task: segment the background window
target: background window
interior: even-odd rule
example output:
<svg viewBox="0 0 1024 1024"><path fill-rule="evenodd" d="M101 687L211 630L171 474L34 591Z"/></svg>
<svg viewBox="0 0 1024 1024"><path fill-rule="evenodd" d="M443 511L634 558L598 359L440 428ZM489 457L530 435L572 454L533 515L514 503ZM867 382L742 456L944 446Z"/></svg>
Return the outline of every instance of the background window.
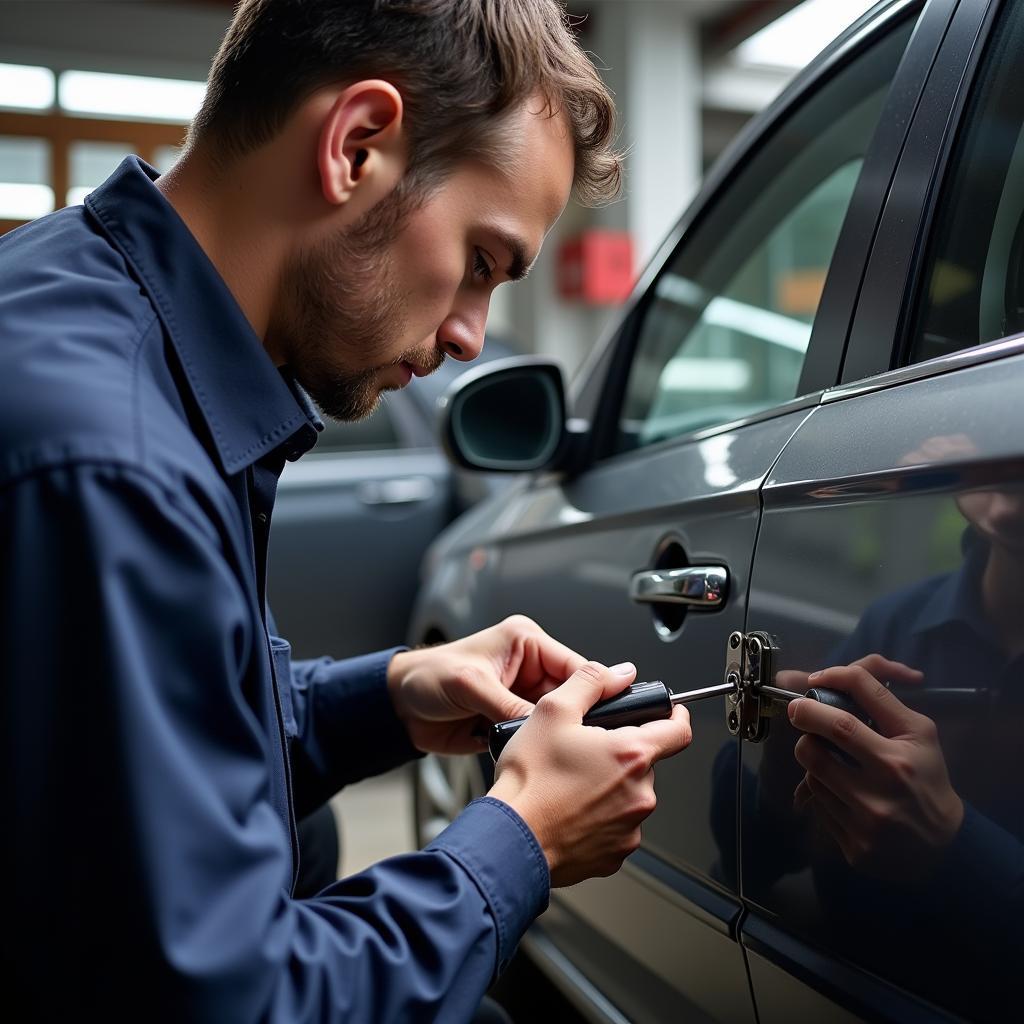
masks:
<svg viewBox="0 0 1024 1024"><path fill-rule="evenodd" d="M0 136L0 219L21 221L31 219L52 212L54 208L54 193L50 179L51 152L49 142L42 138Z"/></svg>
<svg viewBox="0 0 1024 1024"><path fill-rule="evenodd" d="M79 203L114 170L126 154L135 153L164 173L176 162L185 133L187 121L202 98L204 83L66 71L57 76L48 68L0 63L0 234L62 207ZM141 111L147 121L125 119Z"/></svg>
<svg viewBox="0 0 1024 1024"><path fill-rule="evenodd" d="M104 182L125 156L131 154L133 150L130 143L80 141L69 144L70 186L67 193L66 204L71 205L82 202L93 189Z"/></svg>
<svg viewBox="0 0 1024 1024"><path fill-rule="evenodd" d="M835 245L892 77L911 33L908 22L826 84L756 151L707 218L685 242L656 283L638 338L620 420L618 452L746 416L795 397L805 354Z"/></svg>
<svg viewBox="0 0 1024 1024"><path fill-rule="evenodd" d="M925 264L916 316L912 318L905 351L911 364L1024 331L1024 95L1019 78L1019 56L1024 46L1024 5L1007 4L963 120L966 129L951 165L953 171L938 207L933 238Z"/></svg>

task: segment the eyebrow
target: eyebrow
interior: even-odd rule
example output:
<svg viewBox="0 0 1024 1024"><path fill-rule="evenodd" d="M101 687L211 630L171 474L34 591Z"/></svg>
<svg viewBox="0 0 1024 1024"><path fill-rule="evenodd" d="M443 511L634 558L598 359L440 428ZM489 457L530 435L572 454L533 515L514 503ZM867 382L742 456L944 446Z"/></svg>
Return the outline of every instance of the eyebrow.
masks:
<svg viewBox="0 0 1024 1024"><path fill-rule="evenodd" d="M528 259L525 245L519 237L499 229L491 229L493 233L503 247L509 252L511 259L505 272L507 277L512 281L519 281L526 277L536 258L536 254Z"/></svg>

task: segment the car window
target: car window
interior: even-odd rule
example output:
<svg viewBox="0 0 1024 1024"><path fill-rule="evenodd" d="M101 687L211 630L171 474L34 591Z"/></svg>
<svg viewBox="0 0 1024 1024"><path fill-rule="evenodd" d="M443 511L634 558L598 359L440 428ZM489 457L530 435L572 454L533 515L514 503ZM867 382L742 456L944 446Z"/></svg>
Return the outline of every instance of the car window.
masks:
<svg viewBox="0 0 1024 1024"><path fill-rule="evenodd" d="M318 439L314 451L318 454L332 452L361 451L372 451L399 447L399 438L386 401L381 401L374 412L366 419L356 422L341 422L325 419L325 426Z"/></svg>
<svg viewBox="0 0 1024 1024"><path fill-rule="evenodd" d="M1024 93L1020 85L1022 68L1019 56L1024 50L1024 4L1006 4L963 118L965 129L956 145L949 178L938 205L932 238L922 274L916 313L908 333L904 362L918 362L1024 331Z"/></svg>
<svg viewBox="0 0 1024 1024"><path fill-rule="evenodd" d="M682 244L656 281L640 328L622 407L615 450L620 452L752 414L795 397L806 350L838 236L891 80L913 27L908 21L818 89L754 151L708 215Z"/></svg>

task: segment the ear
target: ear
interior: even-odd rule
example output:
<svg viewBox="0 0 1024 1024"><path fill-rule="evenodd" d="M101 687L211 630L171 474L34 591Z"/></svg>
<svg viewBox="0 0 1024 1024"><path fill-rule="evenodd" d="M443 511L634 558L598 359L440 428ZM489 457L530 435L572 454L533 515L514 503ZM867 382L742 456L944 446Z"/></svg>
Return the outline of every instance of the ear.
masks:
<svg viewBox="0 0 1024 1024"><path fill-rule="evenodd" d="M325 200L333 206L354 203L360 213L376 204L396 186L405 170L406 162L402 97L394 86L383 80L367 80L352 84L338 94L321 126L317 155L321 190Z"/></svg>

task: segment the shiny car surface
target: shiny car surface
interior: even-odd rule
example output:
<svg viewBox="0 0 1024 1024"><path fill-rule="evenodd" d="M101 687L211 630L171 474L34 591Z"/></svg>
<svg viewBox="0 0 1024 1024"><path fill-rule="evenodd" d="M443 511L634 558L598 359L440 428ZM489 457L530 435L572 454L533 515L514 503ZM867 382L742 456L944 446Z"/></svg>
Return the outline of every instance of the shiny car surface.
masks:
<svg viewBox="0 0 1024 1024"><path fill-rule="evenodd" d="M619 325L597 348L572 389L570 416L588 423L575 466L519 476L499 502L484 502L457 521L429 551L410 639L458 637L514 612L525 612L562 641L605 663L633 659L642 678L666 680L676 691L721 682L730 660L730 636L764 635L778 645L766 682L802 693L812 671L859 662L871 666L908 715L874 723L885 758L862 764L841 755L818 767L844 799L794 804L806 769L784 706L714 700L691 706L695 740L684 754L658 766L659 806L645 825L643 845L616 875L558 891L524 943L529 954L592 1020L854 1021L1001 1020L1017 1017L1016 967L1024 950L1024 744L1024 243L1024 4L994 0L891 0L870 11L810 66L727 154L639 283ZM486 764L427 759L417 769L418 828L425 840L485 785ZM726 568L726 599L714 609L634 599L634 576L683 568ZM946 834L926 796L942 788L944 776L963 808L962 824ZM914 748L928 750L929 777L921 772Z"/></svg>

